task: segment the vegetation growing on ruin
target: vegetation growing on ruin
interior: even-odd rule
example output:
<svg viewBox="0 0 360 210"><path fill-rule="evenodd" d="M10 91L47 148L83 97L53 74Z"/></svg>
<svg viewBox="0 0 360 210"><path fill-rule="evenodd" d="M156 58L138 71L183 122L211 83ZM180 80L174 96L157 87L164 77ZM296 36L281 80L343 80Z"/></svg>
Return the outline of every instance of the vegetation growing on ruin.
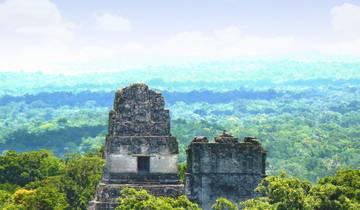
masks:
<svg viewBox="0 0 360 210"><path fill-rule="evenodd" d="M119 204L116 210L129 210L127 209L141 210L145 209L152 210L180 210L184 209L189 210L201 210L197 204L193 203L184 195L180 196L176 198L168 197L156 197L150 194L145 190L137 190L133 188L126 188L121 191L120 197L118 203Z"/></svg>

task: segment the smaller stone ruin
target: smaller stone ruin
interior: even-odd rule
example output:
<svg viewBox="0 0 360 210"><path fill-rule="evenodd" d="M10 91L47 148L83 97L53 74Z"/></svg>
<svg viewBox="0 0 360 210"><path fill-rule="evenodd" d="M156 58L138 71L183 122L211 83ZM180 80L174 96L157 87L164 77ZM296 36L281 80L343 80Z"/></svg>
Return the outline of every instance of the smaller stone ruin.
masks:
<svg viewBox="0 0 360 210"><path fill-rule="evenodd" d="M260 182L265 176L265 170L266 152L262 147L257 139L252 137L246 137L243 142L239 142L238 139L229 134L224 131L222 134L215 138L215 142L209 142L206 137L196 137L188 147L187 152L187 168L186 175L185 192L189 199L196 202L205 210L210 209L215 200L220 197L224 197L238 204L241 201L255 197L257 194L254 190Z"/></svg>

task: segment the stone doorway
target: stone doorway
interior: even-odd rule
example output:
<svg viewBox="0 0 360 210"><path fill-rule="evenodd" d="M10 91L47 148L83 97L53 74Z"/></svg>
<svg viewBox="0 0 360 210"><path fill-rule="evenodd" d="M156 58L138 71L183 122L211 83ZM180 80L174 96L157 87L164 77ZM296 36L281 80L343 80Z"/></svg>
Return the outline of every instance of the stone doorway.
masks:
<svg viewBox="0 0 360 210"><path fill-rule="evenodd" d="M149 173L150 171L150 157L146 156L138 156L137 159L137 167L138 173Z"/></svg>

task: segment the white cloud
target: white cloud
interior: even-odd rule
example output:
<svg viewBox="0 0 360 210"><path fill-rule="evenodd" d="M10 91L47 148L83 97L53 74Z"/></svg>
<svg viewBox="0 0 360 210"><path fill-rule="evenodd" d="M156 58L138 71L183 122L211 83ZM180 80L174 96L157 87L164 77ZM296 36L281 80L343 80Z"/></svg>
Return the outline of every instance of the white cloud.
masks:
<svg viewBox="0 0 360 210"><path fill-rule="evenodd" d="M360 6L348 3L343 3L345 4L335 6L330 10L331 18L332 16L331 22L333 29L338 35L342 35L339 39L332 42L328 42L321 45L323 46L317 46L318 51L324 55L345 56L360 57Z"/></svg>
<svg viewBox="0 0 360 210"><path fill-rule="evenodd" d="M242 33L239 27L231 26L226 28L208 33L198 31L190 32L183 32L175 35L165 42L160 49L165 52L164 55L171 54L176 56L193 57L191 56L206 58L234 58L243 56L282 55L292 53L302 49L296 42L294 38L289 36L277 37L270 37L250 36Z"/></svg>
<svg viewBox="0 0 360 210"><path fill-rule="evenodd" d="M115 40L110 40L106 43L96 43L96 40L86 41L82 37L85 33L81 34L81 27L75 27L75 24L65 19L56 4L49 0L0 0L0 71L7 70L14 71L18 70L33 71L42 70L48 72L64 72L71 73L75 71L81 72L87 69L98 70L102 66L106 68L108 62L119 62L119 55L124 58L130 56L136 57L137 53L142 50L142 46L135 43L126 43L119 45ZM112 19L106 23L109 19L107 15L102 15L99 20L108 31L111 23L119 29L119 21L115 24ZM121 30L129 30L129 22L126 27L122 23ZM112 43L110 47L108 43Z"/></svg>
<svg viewBox="0 0 360 210"><path fill-rule="evenodd" d="M165 39L157 43L131 43L120 46L102 47L98 48L96 47L88 48L96 50L83 50L83 53L77 53L79 57L75 60L86 62L86 57L91 65L86 65L87 71L96 71L96 69L105 69L109 71L115 71L120 69L124 66L173 63L188 61L196 61L210 59L218 59L239 58L251 56L276 56L287 55L302 50L294 38L290 37L261 37L245 35L237 26L231 26L223 29L215 30L209 33L202 31L197 31L181 32Z"/></svg>
<svg viewBox="0 0 360 210"><path fill-rule="evenodd" d="M65 41L73 40L73 34L71 30L74 26L74 24L68 21L64 20L55 4L48 0L38 0L34 1L26 0L7 0L0 4L0 32L5 33L2 31L13 32L19 35L35 36L38 38L45 38L46 40Z"/></svg>
<svg viewBox="0 0 360 210"><path fill-rule="evenodd" d="M328 44L324 46L319 50L322 54L329 55L351 56L360 57L360 37L356 39L349 41L344 41Z"/></svg>
<svg viewBox="0 0 360 210"><path fill-rule="evenodd" d="M360 36L360 6L348 3L345 3L339 6L335 6L331 9L332 23L333 28L335 31L343 33L343 34L358 37Z"/></svg>
<svg viewBox="0 0 360 210"><path fill-rule="evenodd" d="M185 31L170 35L157 42L141 42L132 39L131 33L123 34L126 39L121 40L113 36L107 36L106 32L131 32L131 22L122 16L106 13L95 16L95 26L91 23L89 28L84 27L75 27L75 24L63 17L61 12L51 0L0 0L0 70L43 70L49 72L78 72L106 70L110 71L118 70L125 66L136 64L148 64L157 63L191 61L211 59L226 59L247 57L280 56L290 57L298 54L303 55L308 53L319 52L324 55L347 55L360 56L360 26L360 6L345 4L333 7L331 11L332 19L332 24L335 31L351 36L337 42L326 41L312 45L306 40L299 40L290 35L274 36L248 34L246 30L237 26L230 26L210 31L199 30L193 31ZM100 30L104 33L97 33L88 37L90 30ZM133 40L128 42L123 40Z"/></svg>
<svg viewBox="0 0 360 210"><path fill-rule="evenodd" d="M99 30L105 31L120 32L127 32L131 31L131 22L127 19L121 16L115 14L103 13L105 14L97 15L96 18L96 29Z"/></svg>
<svg viewBox="0 0 360 210"><path fill-rule="evenodd" d="M21 69L28 70L35 70L44 69L53 66L56 62L65 59L71 45L75 39L74 29L76 25L65 19L55 4L49 0L5 0L0 3L0 55L1 59L0 64L0 70L17 70Z"/></svg>

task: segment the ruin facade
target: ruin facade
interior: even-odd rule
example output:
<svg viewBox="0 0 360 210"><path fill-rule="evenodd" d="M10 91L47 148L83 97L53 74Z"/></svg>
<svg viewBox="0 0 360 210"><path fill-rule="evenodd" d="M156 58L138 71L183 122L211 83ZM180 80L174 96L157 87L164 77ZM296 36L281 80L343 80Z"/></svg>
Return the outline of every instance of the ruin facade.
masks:
<svg viewBox="0 0 360 210"><path fill-rule="evenodd" d="M224 197L238 203L243 200L257 196L254 190L265 175L265 169L266 153L257 139L248 137L242 142L225 132L216 138L214 142L209 142L207 138L202 136L196 137L188 147L187 152L187 168L185 182L185 188L179 181L178 166L178 143L175 137L171 135L169 110L164 109L165 103L161 94L151 90L145 84L135 84L116 91L113 108L109 114L109 125L104 154L106 162L103 178L96 190L95 198L90 204L89 210L109 210L115 208L122 189L126 187L141 188L156 196L178 196L184 194L191 200L197 203L205 210L210 209L215 200L219 197Z"/></svg>
<svg viewBox="0 0 360 210"><path fill-rule="evenodd" d="M178 161L178 143L175 137L171 136L170 129L170 120L169 111L164 108L165 104L164 99L161 94L149 89L145 84L135 84L116 92L113 108L109 114L109 127L105 145L105 154L106 164L102 181L97 188L95 199L90 203L90 209L99 210L104 210L113 209L116 205L121 189L127 187L142 188L157 196L176 196L184 194L184 187L180 184L177 165Z"/></svg>
<svg viewBox="0 0 360 210"><path fill-rule="evenodd" d="M265 175L265 170L266 152L261 146L259 142L256 138L246 137L243 142L239 142L237 138L235 138L231 135L225 132L216 138L214 142L209 142L206 137L196 137L188 147L187 152L187 165L185 189L186 194L189 199L199 204L204 209L211 209L211 206L217 198L224 197L238 204L240 202L257 196L255 189Z"/></svg>

